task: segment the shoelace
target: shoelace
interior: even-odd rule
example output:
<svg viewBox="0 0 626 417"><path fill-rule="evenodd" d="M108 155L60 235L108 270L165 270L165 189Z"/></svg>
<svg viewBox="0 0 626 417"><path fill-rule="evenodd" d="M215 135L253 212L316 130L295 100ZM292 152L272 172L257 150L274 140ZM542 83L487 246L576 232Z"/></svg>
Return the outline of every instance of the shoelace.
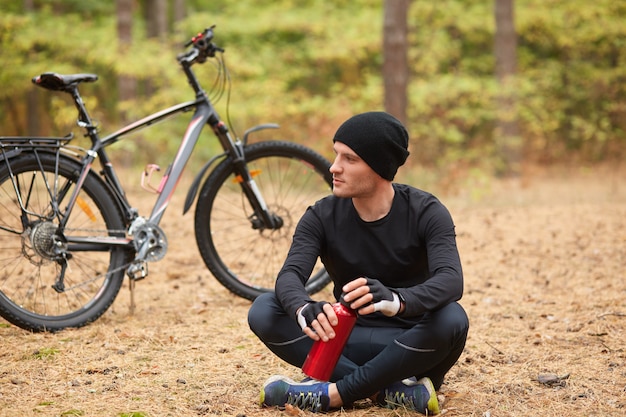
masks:
<svg viewBox="0 0 626 417"><path fill-rule="evenodd" d="M288 394L287 404L288 403L295 406L302 410L309 410L315 412L320 411L322 406L321 401L321 396L323 395L321 392L317 393L307 392L309 393L299 393L295 396L291 393Z"/></svg>
<svg viewBox="0 0 626 417"><path fill-rule="evenodd" d="M397 392L399 391L392 392L386 391L385 400L389 403L398 406L405 406L408 408L418 411L422 411L424 410L419 410L415 401L415 397L411 395L412 396L408 396L403 392Z"/></svg>

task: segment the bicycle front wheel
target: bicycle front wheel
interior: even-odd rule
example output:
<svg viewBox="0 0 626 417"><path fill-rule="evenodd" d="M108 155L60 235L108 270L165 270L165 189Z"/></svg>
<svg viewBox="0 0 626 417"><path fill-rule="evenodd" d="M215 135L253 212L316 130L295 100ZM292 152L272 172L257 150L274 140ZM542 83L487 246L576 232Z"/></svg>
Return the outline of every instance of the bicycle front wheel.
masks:
<svg viewBox="0 0 626 417"><path fill-rule="evenodd" d="M231 159L227 158L218 165L205 182L199 195L195 216L195 231L197 243L204 262L218 281L236 295L252 300L262 293L273 291L276 278L287 255L297 223L308 207L331 192L332 177L329 171L330 162L316 152L299 144L281 141L268 141L245 146L246 163L270 211L281 217L283 224L280 229L255 230L250 219L254 212L240 185ZM319 291L331 281L319 260L306 284L307 291L311 294Z"/></svg>
<svg viewBox="0 0 626 417"><path fill-rule="evenodd" d="M65 156L38 152L25 154L0 162L0 315L13 324L30 331L56 331L70 327L81 327L97 319L109 308L118 293L124 277L124 267L129 261L130 253L123 245L109 246L108 241L124 240L124 218L106 184L92 171L86 176L72 212L65 212L69 200L76 187L77 177L82 167L76 160ZM65 227L60 226L65 220Z"/></svg>

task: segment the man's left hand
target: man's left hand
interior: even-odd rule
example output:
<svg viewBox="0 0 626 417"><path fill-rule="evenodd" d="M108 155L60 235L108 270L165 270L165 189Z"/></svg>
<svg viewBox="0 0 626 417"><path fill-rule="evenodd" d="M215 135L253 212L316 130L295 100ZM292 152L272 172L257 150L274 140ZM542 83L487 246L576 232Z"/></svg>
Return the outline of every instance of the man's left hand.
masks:
<svg viewBox="0 0 626 417"><path fill-rule="evenodd" d="M391 317L396 315L400 312L401 304L398 294L385 286L378 280L371 278L362 277L354 280L345 285L342 289L344 293L343 299L349 303L351 308L358 311L359 315L364 315L379 311L386 316Z"/></svg>

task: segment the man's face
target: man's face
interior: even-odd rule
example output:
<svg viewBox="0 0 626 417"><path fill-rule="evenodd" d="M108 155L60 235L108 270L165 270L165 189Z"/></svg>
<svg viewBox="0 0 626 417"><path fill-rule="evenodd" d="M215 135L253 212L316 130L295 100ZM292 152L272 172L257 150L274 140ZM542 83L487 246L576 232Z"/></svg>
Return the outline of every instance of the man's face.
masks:
<svg viewBox="0 0 626 417"><path fill-rule="evenodd" d="M335 142L333 146L336 156L330 170L333 176L333 194L338 197L354 198L371 197L376 189L376 184L383 179L363 160L349 147L341 142Z"/></svg>

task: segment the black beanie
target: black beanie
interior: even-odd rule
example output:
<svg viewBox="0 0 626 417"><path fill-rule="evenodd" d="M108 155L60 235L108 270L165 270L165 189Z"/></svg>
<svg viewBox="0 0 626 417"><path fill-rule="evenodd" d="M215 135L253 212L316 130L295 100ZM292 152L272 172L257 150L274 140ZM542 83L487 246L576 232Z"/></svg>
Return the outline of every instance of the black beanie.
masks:
<svg viewBox="0 0 626 417"><path fill-rule="evenodd" d="M385 112L366 112L352 117L343 123L334 135L333 142L341 142L348 146L376 172L383 178L392 181L399 166L403 165L409 154L408 149L408 134L401 122L391 115Z"/></svg>

